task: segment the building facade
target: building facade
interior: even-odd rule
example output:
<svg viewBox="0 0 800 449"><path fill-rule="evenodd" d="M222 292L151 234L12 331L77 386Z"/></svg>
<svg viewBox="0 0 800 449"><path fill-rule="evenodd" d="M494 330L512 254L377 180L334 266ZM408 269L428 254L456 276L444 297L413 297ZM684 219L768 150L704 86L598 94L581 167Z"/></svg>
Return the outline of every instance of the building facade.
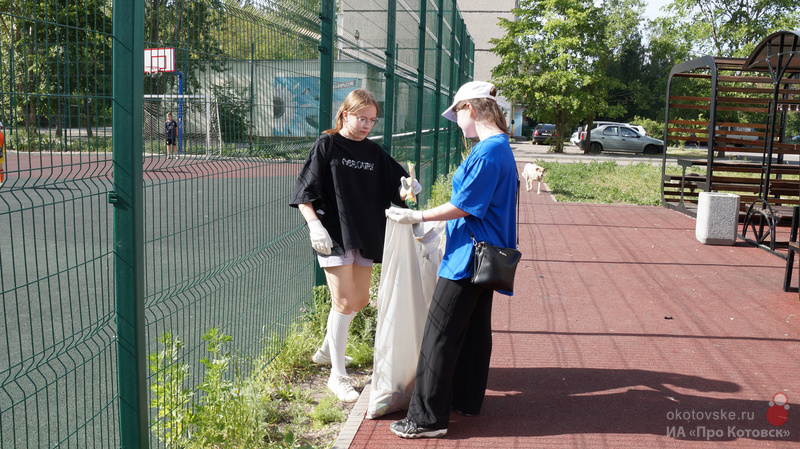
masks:
<svg viewBox="0 0 800 449"><path fill-rule="evenodd" d="M475 44L474 65L474 80L487 81L491 79L491 71L500 61L500 57L491 51L493 45L489 43L490 39L503 37L507 31L498 25L499 19L515 20L511 10L517 6L517 0L458 0L458 5L467 28ZM521 108L517 105L513 105L504 98L499 98L500 105L506 112L508 122L511 126L513 135L520 136L522 119Z"/></svg>

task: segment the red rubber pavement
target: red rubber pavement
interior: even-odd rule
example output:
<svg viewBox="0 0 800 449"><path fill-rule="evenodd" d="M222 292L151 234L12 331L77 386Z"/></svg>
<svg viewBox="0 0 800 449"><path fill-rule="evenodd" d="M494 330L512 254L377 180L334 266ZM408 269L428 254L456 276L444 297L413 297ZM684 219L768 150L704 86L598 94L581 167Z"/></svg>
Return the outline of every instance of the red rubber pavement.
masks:
<svg viewBox="0 0 800 449"><path fill-rule="evenodd" d="M705 246L695 239L695 219L663 208L641 206L556 203L544 187L540 196L532 192L521 191L520 244L524 256L518 271L515 297L495 295L493 312L494 346L486 399L481 413L473 418L452 414L447 436L438 439L402 440L389 431L389 423L405 416L403 412L361 422L349 448L617 448L800 447L800 304L798 294L781 291L785 260L741 241L732 246ZM778 392L787 396L789 409L769 403Z"/></svg>

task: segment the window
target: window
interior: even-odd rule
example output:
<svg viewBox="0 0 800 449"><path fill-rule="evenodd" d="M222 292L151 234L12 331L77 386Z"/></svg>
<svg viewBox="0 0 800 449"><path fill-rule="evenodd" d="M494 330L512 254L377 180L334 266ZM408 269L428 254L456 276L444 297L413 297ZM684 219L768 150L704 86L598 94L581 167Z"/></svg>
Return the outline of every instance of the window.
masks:
<svg viewBox="0 0 800 449"><path fill-rule="evenodd" d="M603 130L603 135L606 136L617 136L618 134L618 127L616 126L609 126Z"/></svg>
<svg viewBox="0 0 800 449"><path fill-rule="evenodd" d="M638 137L637 133L631 129L627 128L621 128L621 136L624 137Z"/></svg>

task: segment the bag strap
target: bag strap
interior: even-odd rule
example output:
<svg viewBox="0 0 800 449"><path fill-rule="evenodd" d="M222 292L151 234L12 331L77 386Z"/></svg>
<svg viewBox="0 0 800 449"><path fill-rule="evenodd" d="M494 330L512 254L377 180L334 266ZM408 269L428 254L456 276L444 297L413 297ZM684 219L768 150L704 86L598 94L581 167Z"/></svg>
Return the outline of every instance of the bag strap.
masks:
<svg viewBox="0 0 800 449"><path fill-rule="evenodd" d="M515 167L517 175L516 201L517 209L517 213L515 218L516 224L516 248L514 249L519 249L519 218L520 206L519 195L521 182L519 176L519 172L515 161Z"/></svg>

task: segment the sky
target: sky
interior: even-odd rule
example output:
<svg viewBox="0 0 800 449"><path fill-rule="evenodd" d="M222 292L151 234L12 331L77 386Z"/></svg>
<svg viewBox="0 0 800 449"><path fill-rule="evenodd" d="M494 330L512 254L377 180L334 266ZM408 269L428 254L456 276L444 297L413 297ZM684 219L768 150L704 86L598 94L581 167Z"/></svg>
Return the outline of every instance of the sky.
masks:
<svg viewBox="0 0 800 449"><path fill-rule="evenodd" d="M673 0L646 0L645 14L648 18L652 19L664 14L663 12L659 11L661 7L671 3Z"/></svg>

